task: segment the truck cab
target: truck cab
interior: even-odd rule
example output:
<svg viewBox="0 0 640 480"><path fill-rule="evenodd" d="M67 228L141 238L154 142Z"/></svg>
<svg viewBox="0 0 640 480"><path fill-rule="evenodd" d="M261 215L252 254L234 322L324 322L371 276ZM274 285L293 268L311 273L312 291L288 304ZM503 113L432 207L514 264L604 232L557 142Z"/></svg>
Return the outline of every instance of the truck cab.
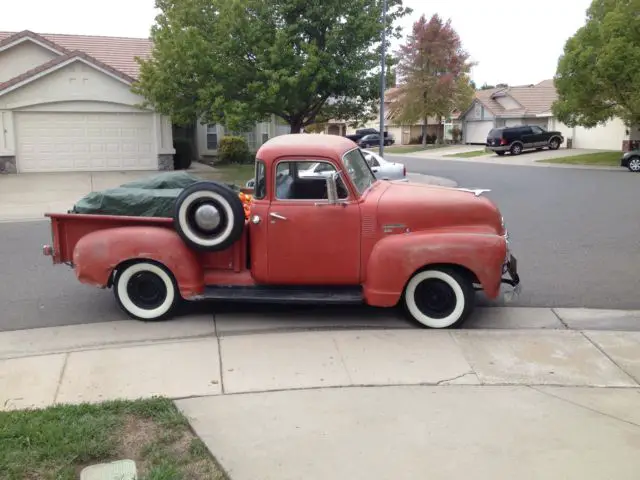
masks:
<svg viewBox="0 0 640 480"><path fill-rule="evenodd" d="M477 192L405 182L377 180L356 144L342 136L295 134L276 137L265 143L256 154L254 191L250 211L246 219L237 193L217 182L200 182L184 189L176 201L174 218L158 218L68 214L48 214L52 221L53 245L44 248L55 262L72 264L79 281L103 288L112 287L119 305L132 317L149 321L170 316L178 302L214 299L246 302L323 303L363 303L381 308L400 306L420 325L433 328L447 328L461 323L473 310L476 289L481 288L490 299L498 296L502 282L519 288L516 260L509 251L507 232L497 206ZM303 174L310 166L320 163L324 164L328 175L312 176Z"/></svg>

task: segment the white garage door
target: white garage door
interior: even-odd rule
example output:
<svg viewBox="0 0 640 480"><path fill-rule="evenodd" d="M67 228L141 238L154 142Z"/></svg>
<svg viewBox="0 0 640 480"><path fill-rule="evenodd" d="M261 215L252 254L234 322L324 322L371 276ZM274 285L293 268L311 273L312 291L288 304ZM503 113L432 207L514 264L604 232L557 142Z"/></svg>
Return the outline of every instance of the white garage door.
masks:
<svg viewBox="0 0 640 480"><path fill-rule="evenodd" d="M38 113L16 112L15 116L17 147L17 167L20 172L90 171L109 170L136 170L157 169L157 157L154 151L153 118L152 114L140 113L85 113L57 112Z"/></svg>
<svg viewBox="0 0 640 480"><path fill-rule="evenodd" d="M465 122L465 131L464 133L465 143L478 144L486 144L487 136L489 132L493 127L493 121L474 121L470 122Z"/></svg>

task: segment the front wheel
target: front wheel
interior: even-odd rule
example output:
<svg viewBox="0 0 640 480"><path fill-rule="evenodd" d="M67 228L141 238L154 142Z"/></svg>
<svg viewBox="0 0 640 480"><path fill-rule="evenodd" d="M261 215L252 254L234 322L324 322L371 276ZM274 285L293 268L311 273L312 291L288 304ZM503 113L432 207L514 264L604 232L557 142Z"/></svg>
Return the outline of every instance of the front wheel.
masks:
<svg viewBox="0 0 640 480"><path fill-rule="evenodd" d="M472 313L475 303L475 293L472 280L468 276L450 268L442 267L423 270L415 274L409 281L405 289L403 297L406 312L412 319L427 328L441 329L454 327L459 325Z"/></svg>
<svg viewBox="0 0 640 480"><path fill-rule="evenodd" d="M148 321L159 320L169 317L181 299L173 276L167 269L160 265L149 261L141 261L124 266L118 271L114 283L114 294L119 305L131 318Z"/></svg>
<svg viewBox="0 0 640 480"><path fill-rule="evenodd" d="M560 145L560 141L556 138L554 138L550 140L549 145L549 149L551 150L555 150L559 149Z"/></svg>

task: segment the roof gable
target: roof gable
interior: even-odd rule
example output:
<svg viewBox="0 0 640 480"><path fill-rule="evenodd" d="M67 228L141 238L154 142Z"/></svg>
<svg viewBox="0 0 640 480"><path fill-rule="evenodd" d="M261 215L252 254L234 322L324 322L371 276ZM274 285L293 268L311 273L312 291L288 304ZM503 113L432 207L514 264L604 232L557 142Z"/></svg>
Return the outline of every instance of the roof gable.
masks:
<svg viewBox="0 0 640 480"><path fill-rule="evenodd" d="M130 85L134 82L133 78L115 69L80 51L72 51L68 53L55 58L49 62L43 64L5 82L0 84L0 96L10 92L64 67L76 61L80 61L85 64L106 74L122 82Z"/></svg>
<svg viewBox="0 0 640 480"><path fill-rule="evenodd" d="M28 30L8 35L3 38L0 32L0 52L7 50L25 42L31 42L43 48L51 51L57 54L62 55L69 53L69 51L63 47L35 33Z"/></svg>

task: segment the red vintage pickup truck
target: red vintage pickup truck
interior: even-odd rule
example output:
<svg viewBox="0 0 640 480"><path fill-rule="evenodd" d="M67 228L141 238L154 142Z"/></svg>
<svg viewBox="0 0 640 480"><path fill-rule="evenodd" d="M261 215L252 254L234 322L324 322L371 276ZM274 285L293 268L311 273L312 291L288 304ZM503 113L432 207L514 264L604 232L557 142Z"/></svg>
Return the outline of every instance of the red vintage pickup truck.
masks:
<svg viewBox="0 0 640 480"><path fill-rule="evenodd" d="M253 199L248 220L237 192L218 182L199 182L184 189L176 200L174 218L162 218L50 213L53 243L43 249L55 262L72 265L79 281L102 288L112 287L122 309L134 319L155 320L169 317L179 301L209 299L248 302L319 303L363 303L378 307L402 306L410 317L426 328L447 328L461 323L473 311L476 289L482 289L488 298L497 298L502 282L519 289L516 259L510 254L507 232L499 209L482 192L376 179L358 147L349 139L328 135L297 134L275 137L264 144L257 153ZM319 176L307 175L309 167L321 161L332 174Z"/></svg>

